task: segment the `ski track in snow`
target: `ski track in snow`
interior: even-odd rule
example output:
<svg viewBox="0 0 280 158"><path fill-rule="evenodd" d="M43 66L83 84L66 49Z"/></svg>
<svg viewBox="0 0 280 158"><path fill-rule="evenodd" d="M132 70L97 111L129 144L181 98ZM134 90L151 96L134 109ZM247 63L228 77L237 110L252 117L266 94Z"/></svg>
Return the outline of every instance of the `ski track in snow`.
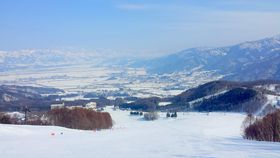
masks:
<svg viewBox="0 0 280 158"><path fill-rule="evenodd" d="M246 157L263 158L271 158L280 157L280 143L251 141L243 139L241 135L241 124L246 115L234 113L211 113L208 115L204 113L178 113L178 119L166 119L164 113L161 113L161 119L154 121L145 121L141 118L137 116L129 116L129 111L114 111L108 109L114 120L115 124L113 129L97 131L87 131L68 129L60 127L50 126L32 126L6 125L0 124L0 152L1 158L92 158L141 158L200 157L211 158L216 157L221 158L226 157L241 158ZM50 133L55 133L54 137Z"/></svg>
<svg viewBox="0 0 280 158"><path fill-rule="evenodd" d="M197 99L193 100L189 102L191 106L196 103L199 102L200 102L204 99L208 99L212 97L218 96L219 95L224 94L230 90L223 90L223 91L215 93L215 94L208 95Z"/></svg>

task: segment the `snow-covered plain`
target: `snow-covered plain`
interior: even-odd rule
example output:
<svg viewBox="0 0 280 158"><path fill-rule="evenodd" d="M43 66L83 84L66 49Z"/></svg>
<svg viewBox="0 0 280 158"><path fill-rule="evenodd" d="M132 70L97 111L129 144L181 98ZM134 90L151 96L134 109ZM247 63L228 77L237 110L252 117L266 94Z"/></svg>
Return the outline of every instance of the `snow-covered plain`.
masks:
<svg viewBox="0 0 280 158"><path fill-rule="evenodd" d="M75 93L79 92L83 95L88 92L92 92L102 96L114 97L122 97L118 96L121 91L135 97L149 97L153 96L162 97L167 97L177 95L186 90L204 83L220 79L222 76L213 71L204 71L199 68L189 71L185 71L168 74L156 75L158 74L148 74L145 69L140 68L118 67L97 67L90 65L75 65L71 66L51 67L37 69L12 70L0 73L0 84L12 85L44 87L53 87L65 90L67 94L70 93Z"/></svg>
<svg viewBox="0 0 280 158"><path fill-rule="evenodd" d="M155 121L145 121L139 116L129 116L129 111L113 111L108 109L114 120L115 124L113 128L109 130L93 131L87 131L75 130L58 127L50 127L34 126L0 125L0 157L7 158L102 158L146 158L195 157L227 157L232 157L236 158L249 157L258 158L269 157L273 158L280 157L280 143L250 141L242 139L241 132L241 124L245 116L241 114L233 113L211 113L208 115L204 113L178 113L178 118L174 119L169 119L165 118L162 112L160 119Z"/></svg>

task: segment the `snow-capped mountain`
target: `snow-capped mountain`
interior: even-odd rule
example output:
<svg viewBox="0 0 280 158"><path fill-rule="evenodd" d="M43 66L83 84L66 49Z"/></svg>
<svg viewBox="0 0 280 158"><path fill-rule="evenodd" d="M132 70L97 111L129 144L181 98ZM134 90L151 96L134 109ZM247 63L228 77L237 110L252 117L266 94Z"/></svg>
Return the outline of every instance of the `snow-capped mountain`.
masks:
<svg viewBox="0 0 280 158"><path fill-rule="evenodd" d="M195 69L199 69L203 71L215 71L218 76L223 75L224 79L235 80L246 80L269 79L280 79L280 35L256 41L246 42L232 46L215 48L192 48L173 54L150 60L134 59L125 58L119 55L107 55L103 53L93 52L82 50L75 51L71 50L60 50L38 49L34 49L15 51L0 51L0 71L5 71L13 69L28 68L37 68L49 66L55 67L63 65L73 65L86 64L102 66L111 66L116 65L121 66L142 67L146 68L149 72L158 74L163 73L169 73L185 71L191 71Z"/></svg>
<svg viewBox="0 0 280 158"><path fill-rule="evenodd" d="M268 79L280 79L280 35L256 41L246 42L232 46L216 48L193 48L182 51L177 53L162 57L142 62L138 62L133 64L133 66L138 67L143 67L147 68L150 72L157 73L170 73L175 71L190 70L195 68L200 67L205 70L216 70L218 74L225 75L225 79L238 80L245 80Z"/></svg>
<svg viewBox="0 0 280 158"><path fill-rule="evenodd" d="M103 54L96 51L76 50L68 50L64 49L60 50L50 49L24 49L26 50L8 51L0 51L0 71L7 71L13 69L32 68L36 69L42 67L55 67L65 65L76 65L82 64L99 65L108 63L112 63L112 58L117 58L114 56L107 56L103 52ZM121 60L116 60L119 62Z"/></svg>

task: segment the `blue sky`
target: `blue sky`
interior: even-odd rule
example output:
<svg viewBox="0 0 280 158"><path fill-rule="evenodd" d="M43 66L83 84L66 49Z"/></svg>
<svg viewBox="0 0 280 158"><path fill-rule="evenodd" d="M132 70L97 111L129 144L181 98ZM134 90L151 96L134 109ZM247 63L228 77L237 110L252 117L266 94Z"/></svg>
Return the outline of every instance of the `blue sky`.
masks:
<svg viewBox="0 0 280 158"><path fill-rule="evenodd" d="M145 56L161 55L171 53L191 47L208 46L212 47L229 45L249 40L253 40L280 34L280 0L166 0L138 0L140 1L114 0L19 0L4 0L0 2L0 50L14 50L31 48L56 49L71 48L76 49L97 50L101 53L115 53Z"/></svg>

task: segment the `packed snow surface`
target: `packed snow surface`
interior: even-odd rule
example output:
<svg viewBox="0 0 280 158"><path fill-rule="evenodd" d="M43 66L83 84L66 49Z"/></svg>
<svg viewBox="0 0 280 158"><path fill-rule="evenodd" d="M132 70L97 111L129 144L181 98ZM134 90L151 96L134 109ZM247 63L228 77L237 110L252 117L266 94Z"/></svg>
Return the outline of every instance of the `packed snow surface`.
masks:
<svg viewBox="0 0 280 158"><path fill-rule="evenodd" d="M241 132L241 124L245 116L241 114L233 113L178 113L178 118L165 118L165 114L161 113L160 119L155 121L145 121L139 116L129 116L129 111L114 111L109 109L115 123L114 127L110 130L92 131L87 131L68 129L60 127L46 126L0 125L0 155L4 158L94 158L159 158L182 157L227 157L239 158L248 157L261 158L272 157L270 158L280 157L280 143L251 141L242 139Z"/></svg>

